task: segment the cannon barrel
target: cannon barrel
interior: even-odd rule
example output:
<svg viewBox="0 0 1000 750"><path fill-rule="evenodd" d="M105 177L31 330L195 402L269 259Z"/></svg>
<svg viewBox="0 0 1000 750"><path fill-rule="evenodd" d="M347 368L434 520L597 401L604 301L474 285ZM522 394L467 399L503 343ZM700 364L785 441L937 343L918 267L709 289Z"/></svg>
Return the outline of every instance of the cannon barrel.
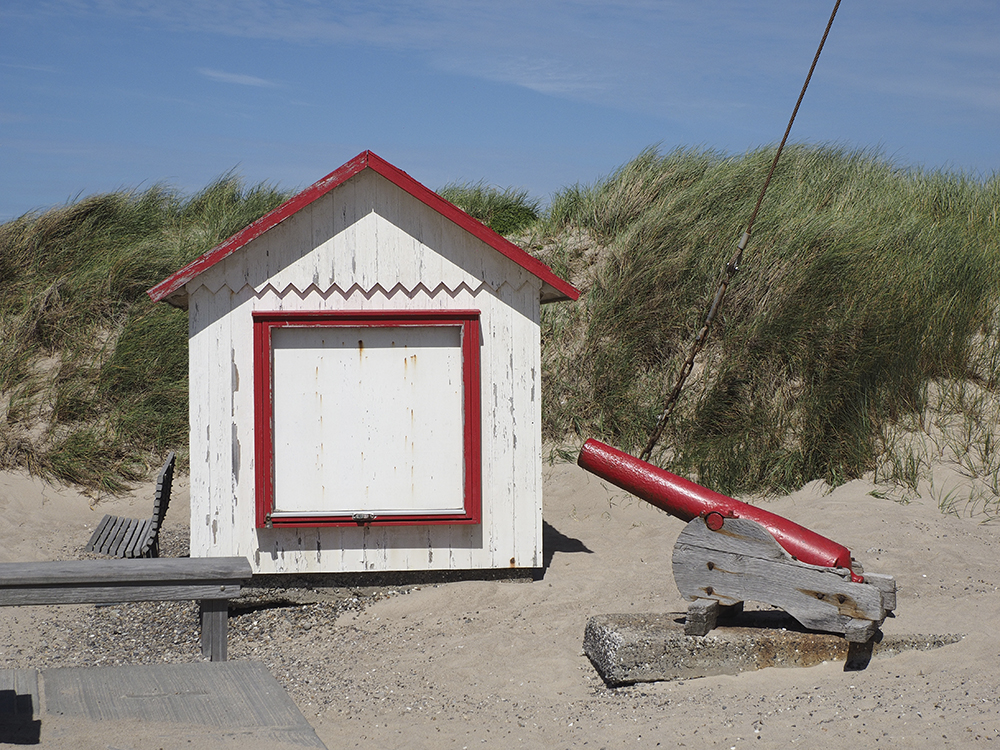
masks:
<svg viewBox="0 0 1000 750"><path fill-rule="evenodd" d="M768 530L782 548L799 561L813 565L852 570L852 580L859 581L864 580L853 572L851 553L846 547L778 515L712 491L593 439L588 439L582 448L578 460L581 467L686 522L698 517L706 517L713 513L754 521Z"/></svg>

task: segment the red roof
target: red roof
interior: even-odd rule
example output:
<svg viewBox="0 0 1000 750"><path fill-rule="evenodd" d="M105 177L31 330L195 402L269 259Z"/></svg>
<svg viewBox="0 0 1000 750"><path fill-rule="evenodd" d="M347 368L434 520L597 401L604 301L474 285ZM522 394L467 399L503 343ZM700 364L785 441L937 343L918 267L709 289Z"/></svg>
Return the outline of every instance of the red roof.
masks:
<svg viewBox="0 0 1000 750"><path fill-rule="evenodd" d="M481 240L543 281L543 301L576 300L581 293L574 286L554 274L549 267L397 168L370 151L365 151L336 170L213 248L146 292L154 302L167 300L206 270L238 250L248 243L364 170L371 169L411 195Z"/></svg>

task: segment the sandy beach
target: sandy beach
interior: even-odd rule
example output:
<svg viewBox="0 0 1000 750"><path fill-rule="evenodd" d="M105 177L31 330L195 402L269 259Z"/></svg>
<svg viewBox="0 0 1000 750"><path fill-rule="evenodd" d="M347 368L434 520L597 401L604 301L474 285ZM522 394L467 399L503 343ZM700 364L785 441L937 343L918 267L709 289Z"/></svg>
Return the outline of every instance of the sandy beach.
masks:
<svg viewBox="0 0 1000 750"><path fill-rule="evenodd" d="M287 590L260 587L231 610L229 658L261 660L280 682L329 748L591 748L646 747L753 748L850 746L915 748L974 747L1000 740L1000 553L997 527L980 516L944 515L930 491L904 504L892 490L860 479L832 490L816 482L789 496L766 500L766 507L848 546L867 571L894 574L899 586L899 606L881 629L887 634L963 634L962 641L939 649L873 659L864 671L845 671L842 662L608 689L582 651L583 631L589 616L613 613L684 613L670 570L671 549L684 524L567 463L545 467L545 568L532 576L500 580L331 580ZM0 608L0 663L9 668L198 661L196 605L155 603L108 607ZM142 516L151 508L151 489L144 485L129 496L96 502L70 488L56 487L21 473L0 473L0 561L80 558L91 530L105 512ZM188 522L187 483L180 477L164 529L164 555L185 554ZM127 747L82 726L75 746L64 725L58 737L42 724L42 747ZM937 488L961 478L943 465L934 474Z"/></svg>

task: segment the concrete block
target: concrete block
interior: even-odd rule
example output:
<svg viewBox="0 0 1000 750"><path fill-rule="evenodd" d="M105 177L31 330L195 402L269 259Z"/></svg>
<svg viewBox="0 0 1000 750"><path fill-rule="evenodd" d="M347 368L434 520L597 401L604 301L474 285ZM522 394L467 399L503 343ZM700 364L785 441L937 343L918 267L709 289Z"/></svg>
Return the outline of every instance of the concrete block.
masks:
<svg viewBox="0 0 1000 750"><path fill-rule="evenodd" d="M780 611L738 613L728 626L715 629L703 636L684 635L684 613L600 615L590 618L585 629L584 651L608 686L736 673L771 667L808 667L827 661L844 661L846 670L865 668L873 656L891 656L906 650L927 650L958 642L963 636L958 634L887 636L879 632L869 643L848 643L842 636L804 631L792 618Z"/></svg>

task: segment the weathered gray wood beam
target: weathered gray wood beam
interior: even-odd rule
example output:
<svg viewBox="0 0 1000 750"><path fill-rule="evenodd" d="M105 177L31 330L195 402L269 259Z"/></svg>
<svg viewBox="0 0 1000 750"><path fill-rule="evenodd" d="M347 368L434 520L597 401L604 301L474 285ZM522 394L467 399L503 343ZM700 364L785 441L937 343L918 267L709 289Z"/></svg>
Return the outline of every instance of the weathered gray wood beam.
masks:
<svg viewBox="0 0 1000 750"><path fill-rule="evenodd" d="M201 602L202 622L202 653L215 662L227 659L228 600L239 595L242 583L252 577L252 568L245 557L222 558L168 558L56 561L15 563L0 563L0 606L44 605L174 600L197 600Z"/></svg>
<svg viewBox="0 0 1000 750"><path fill-rule="evenodd" d="M809 629L842 634L850 641L863 642L871 638L895 603L895 582L891 576L870 575L871 583L852 581L850 570L809 565L796 560L784 550L763 526L747 519L725 518L721 528L713 531L700 517L690 521L678 537L673 553L673 571L678 590L685 599L696 603L692 617L701 631L713 613L701 601L730 605L746 601L754 601L781 608Z"/></svg>

